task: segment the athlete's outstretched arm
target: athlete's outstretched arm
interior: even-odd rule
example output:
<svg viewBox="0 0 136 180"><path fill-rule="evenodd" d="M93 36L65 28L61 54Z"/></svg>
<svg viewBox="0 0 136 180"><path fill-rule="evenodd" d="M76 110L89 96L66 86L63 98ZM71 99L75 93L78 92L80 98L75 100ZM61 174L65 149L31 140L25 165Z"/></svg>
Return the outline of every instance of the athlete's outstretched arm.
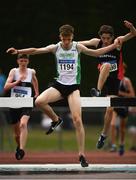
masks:
<svg viewBox="0 0 136 180"><path fill-rule="evenodd" d="M79 43L77 45L79 52L81 52L85 54L90 56L94 56L97 57L110 51L119 47L120 46L119 42L120 43L120 41L118 41L118 37L117 39L115 39L114 43L108 46L94 50L95 49L90 49Z"/></svg>
<svg viewBox="0 0 136 180"><path fill-rule="evenodd" d="M12 47L12 48L7 49L6 53L7 51L7 53L16 54L30 54L28 55L40 54L45 53L54 52L54 51L56 47L57 46L53 44L45 47L39 48L32 48L20 49L16 49Z"/></svg>
<svg viewBox="0 0 136 180"><path fill-rule="evenodd" d="M89 40L79 41L79 43L84 45L85 46L90 46L97 47L99 43L100 39L96 38L93 38Z"/></svg>
<svg viewBox="0 0 136 180"><path fill-rule="evenodd" d="M126 20L125 19L124 23L127 28L129 28L131 33L135 36L136 36L136 29L132 23Z"/></svg>
<svg viewBox="0 0 136 180"><path fill-rule="evenodd" d="M124 23L126 27L130 30L130 32L123 36L120 36L118 37L122 43L123 43L131 39L135 36L136 36L136 30L132 23L126 20L125 19Z"/></svg>

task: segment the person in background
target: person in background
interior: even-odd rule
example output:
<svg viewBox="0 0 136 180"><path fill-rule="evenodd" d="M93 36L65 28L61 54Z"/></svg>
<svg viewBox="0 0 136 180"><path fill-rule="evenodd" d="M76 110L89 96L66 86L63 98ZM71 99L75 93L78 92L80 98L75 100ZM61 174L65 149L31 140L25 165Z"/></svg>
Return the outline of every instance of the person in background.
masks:
<svg viewBox="0 0 136 180"><path fill-rule="evenodd" d="M39 94L38 81L36 76L36 72L34 69L28 68L29 60L29 56L25 54L19 54L17 57L17 61L18 67L10 70L9 74L4 87L5 92L10 91L10 97L19 97L23 98L28 97L34 97L36 98ZM32 108L28 108L22 107L24 108L14 108L16 109L10 108L11 124L13 125L15 140L17 144L17 146L15 154L16 159L19 160L23 159L24 155L25 155L25 151L24 151L27 139L28 133L27 125L31 114Z"/></svg>
<svg viewBox="0 0 136 180"><path fill-rule="evenodd" d="M130 151L136 152L136 107L129 107L129 117L127 125L127 128L130 139L129 138Z"/></svg>
<svg viewBox="0 0 136 180"><path fill-rule="evenodd" d="M6 53L18 54L23 53L32 55L36 54L47 53L53 53L55 56L57 66L57 77L52 86L46 90L38 96L35 102L37 107L43 110L43 112L49 116L53 120L50 127L46 134L51 134L58 125L62 124L63 120L55 113L49 104L50 103L58 101L64 98L68 99L68 103L72 117L73 123L76 130L76 135L78 144L79 156L79 160L82 167L86 167L90 164L86 161L84 149L85 143L85 133L83 124L82 119L81 105L80 98L80 87L81 73L80 58L80 54L83 53L90 56L98 56L118 47L120 45L118 39L115 40L114 43L109 46L95 50L87 48L81 44L73 41L74 33L74 28L68 24L64 24L59 29L59 36L61 41L56 44L49 45L45 47L39 48L17 49L13 48L9 48Z"/></svg>
<svg viewBox="0 0 136 180"><path fill-rule="evenodd" d="M114 110L111 123L111 150L109 151L113 152L116 151L116 135L117 131L116 126L118 122L116 121L119 120L119 128L118 126L119 133L118 131L119 139L119 155L123 155L125 151L125 139L126 125L128 117L128 107L121 107L119 108L114 108ZM135 97L135 92L131 81L130 78L129 78L125 76L126 72L127 66L124 62L123 65L123 73L124 77L123 78L120 82L119 91L118 95L121 97Z"/></svg>
<svg viewBox="0 0 136 180"><path fill-rule="evenodd" d="M5 92L4 91L4 87L6 80L6 78L5 73L4 75L1 67L0 70L0 97L4 96Z"/></svg>
<svg viewBox="0 0 136 180"><path fill-rule="evenodd" d="M4 144L3 135L4 137L4 128L7 122L7 119L6 114L3 109L0 108L0 150L3 150ZM2 68L0 68L0 98L4 96L5 96L4 87L6 80L6 76L3 72Z"/></svg>

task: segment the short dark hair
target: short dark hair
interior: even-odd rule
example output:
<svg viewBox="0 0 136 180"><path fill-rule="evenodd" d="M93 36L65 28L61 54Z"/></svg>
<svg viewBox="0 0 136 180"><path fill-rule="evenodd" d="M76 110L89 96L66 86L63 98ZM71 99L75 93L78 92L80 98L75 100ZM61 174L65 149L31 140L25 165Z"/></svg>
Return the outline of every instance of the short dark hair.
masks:
<svg viewBox="0 0 136 180"><path fill-rule="evenodd" d="M29 55L25 54L18 54L17 59L24 58L25 59L29 59Z"/></svg>
<svg viewBox="0 0 136 180"><path fill-rule="evenodd" d="M74 34L74 29L71 25L67 24L63 25L59 28L59 33L63 36L68 36Z"/></svg>
<svg viewBox="0 0 136 180"><path fill-rule="evenodd" d="M112 26L108 25L102 25L100 28L98 33L99 35L100 36L105 33L107 34L111 34L109 35L114 36L114 30Z"/></svg>

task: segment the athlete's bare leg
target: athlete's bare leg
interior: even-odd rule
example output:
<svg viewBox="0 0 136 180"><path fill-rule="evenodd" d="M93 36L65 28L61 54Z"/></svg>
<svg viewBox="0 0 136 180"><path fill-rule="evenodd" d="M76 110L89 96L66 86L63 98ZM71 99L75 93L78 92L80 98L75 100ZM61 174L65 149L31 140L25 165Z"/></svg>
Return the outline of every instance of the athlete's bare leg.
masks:
<svg viewBox="0 0 136 180"><path fill-rule="evenodd" d="M82 113L81 114L81 109L80 94L79 90L74 91L70 96L69 94L68 100L69 106L72 116L73 123L75 127L77 139L79 151L79 155L82 155L80 154L84 155L85 138L85 133L81 117Z"/></svg>
<svg viewBox="0 0 136 180"><path fill-rule="evenodd" d="M36 106L38 107L46 114L53 120L51 121L58 121L59 116L58 118L58 116L48 104L49 103L55 102L61 99L62 99L62 97L59 91L54 88L50 87L52 88L49 88L42 93L38 96L35 102Z"/></svg>
<svg viewBox="0 0 136 180"><path fill-rule="evenodd" d="M115 111L113 111L113 113L111 123L111 144L116 144L116 136L117 132L116 131L116 127L117 115Z"/></svg>
<svg viewBox="0 0 136 180"><path fill-rule="evenodd" d="M107 136L109 131L110 126L113 113L113 108L111 107L107 107L106 112L104 118L104 126L102 132L103 135Z"/></svg>
<svg viewBox="0 0 136 180"><path fill-rule="evenodd" d="M113 112L113 108L111 107L107 107L106 112L104 118L104 126L101 134L96 145L98 149L102 148L104 145L105 140L108 134L110 128L111 120Z"/></svg>
<svg viewBox="0 0 136 180"><path fill-rule="evenodd" d="M15 139L16 142L18 147L20 147L20 122L19 122L14 125L13 126Z"/></svg>
<svg viewBox="0 0 136 180"><path fill-rule="evenodd" d="M127 116L126 118L122 118L120 124L120 144L122 144L123 146L125 139L125 134L126 128Z"/></svg>
<svg viewBox="0 0 136 180"><path fill-rule="evenodd" d="M85 133L82 120L81 115L82 117L81 109L81 105L80 94L79 90L76 90L68 96L68 100L69 106L72 116L73 123L75 127L77 140L79 153L79 160L82 167L86 167L88 166L88 162L86 161L85 154Z"/></svg>
<svg viewBox="0 0 136 180"><path fill-rule="evenodd" d="M26 144L28 133L28 128L27 127L28 121L30 117L30 116L23 115L20 121L20 149L24 149L24 148Z"/></svg>
<svg viewBox="0 0 136 180"><path fill-rule="evenodd" d="M101 66L100 71L100 72L97 85L97 88L100 92L103 88L104 84L106 81L109 75L110 69L110 64L109 63L105 63Z"/></svg>

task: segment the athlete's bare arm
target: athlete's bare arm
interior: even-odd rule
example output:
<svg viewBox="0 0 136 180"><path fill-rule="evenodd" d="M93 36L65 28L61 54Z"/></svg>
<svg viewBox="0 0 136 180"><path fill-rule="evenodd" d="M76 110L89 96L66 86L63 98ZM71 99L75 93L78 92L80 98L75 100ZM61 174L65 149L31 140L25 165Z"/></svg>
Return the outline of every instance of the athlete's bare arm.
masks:
<svg viewBox="0 0 136 180"><path fill-rule="evenodd" d="M39 94L39 86L38 81L36 76L36 72L33 68L32 77L32 83L34 88L35 96L33 97L37 97Z"/></svg>
<svg viewBox="0 0 136 180"><path fill-rule="evenodd" d="M100 39L96 38L91 38L93 39L83 41L79 41L79 43L84 45L85 46L90 46L97 47L100 41Z"/></svg>
<svg viewBox="0 0 136 180"><path fill-rule="evenodd" d="M20 83L21 82L21 78L18 80L14 82L13 81L14 73L14 69L11 69L10 71L7 79L4 87L4 91L8 91L9 90Z"/></svg>
<svg viewBox="0 0 136 180"><path fill-rule="evenodd" d="M126 27L130 29L131 33L135 36L136 36L136 29L132 23L126 20L125 19L124 23Z"/></svg>
<svg viewBox="0 0 136 180"><path fill-rule="evenodd" d="M114 49L119 47L120 45L118 39L115 39L114 43L108 46L94 50L95 49L90 49L79 43L77 45L79 52L81 52L87 55L97 57L110 51Z"/></svg>
<svg viewBox="0 0 136 180"><path fill-rule="evenodd" d="M39 54L52 52L53 53L55 51L56 47L56 45L52 44L53 45L49 45L45 47L39 48L32 48L20 49L16 49L12 47L13 48L9 48L6 52L8 53L15 54L29 54L30 55Z"/></svg>
<svg viewBox="0 0 136 180"><path fill-rule="evenodd" d="M120 36L118 37L122 43L123 43L131 39L135 36L136 36L136 30L132 23L130 23L130 22L125 20L124 23L126 27L130 30L130 32L123 36Z"/></svg>

